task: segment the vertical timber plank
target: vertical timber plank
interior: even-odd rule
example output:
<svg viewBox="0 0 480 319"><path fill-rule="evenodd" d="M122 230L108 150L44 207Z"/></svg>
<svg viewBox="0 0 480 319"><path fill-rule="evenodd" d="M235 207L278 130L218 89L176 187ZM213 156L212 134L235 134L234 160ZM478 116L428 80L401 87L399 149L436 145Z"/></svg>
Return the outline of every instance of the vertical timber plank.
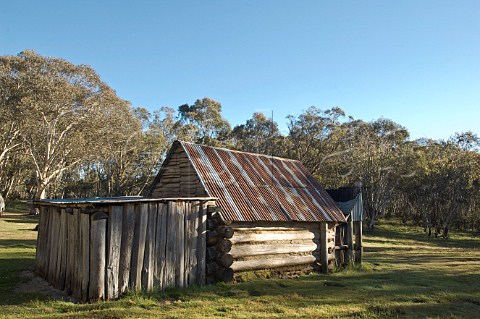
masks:
<svg viewBox="0 0 480 319"><path fill-rule="evenodd" d="M175 282L175 287L184 287L185 267L185 234L184 236L185 228L185 202L176 202L178 218L177 216L177 223L176 227L177 231L176 252Z"/></svg>
<svg viewBox="0 0 480 319"><path fill-rule="evenodd" d="M54 284L56 280L57 274L57 268L56 270L57 262L56 264L58 253L58 248L59 226L59 209L56 207L51 207L50 212L51 210L52 226L51 235L52 237L50 243L49 265L48 282Z"/></svg>
<svg viewBox="0 0 480 319"><path fill-rule="evenodd" d="M38 273L42 276L44 269L45 248L46 230L46 218L44 205L39 208L40 213L39 220L37 236L36 249L36 269Z"/></svg>
<svg viewBox="0 0 480 319"><path fill-rule="evenodd" d="M321 222L320 225L320 257L321 271L324 273L328 273L328 226L327 222Z"/></svg>
<svg viewBox="0 0 480 319"><path fill-rule="evenodd" d="M145 249L145 244L146 232L148 217L148 204L144 203L136 205L135 227L134 232L132 252L132 257L130 273L130 287L135 290L141 290L141 276L143 264Z"/></svg>
<svg viewBox="0 0 480 319"><path fill-rule="evenodd" d="M201 212L201 203L196 201L192 207L192 251L191 251L193 263L191 278L190 283L192 285L199 285L198 278L198 267L199 259L198 253L199 255L198 248L198 242L200 239L198 228L200 224L199 220Z"/></svg>
<svg viewBox="0 0 480 319"><path fill-rule="evenodd" d="M346 264L349 264L353 262L354 253L353 246L353 222L351 216L348 219L346 226L345 233L345 244L347 245L348 249L345 253L345 260Z"/></svg>
<svg viewBox="0 0 480 319"><path fill-rule="evenodd" d="M190 267L189 259L190 255L189 254L189 213L189 207L190 203L188 202L183 202L183 250L183 276L182 287L188 287L189 265Z"/></svg>
<svg viewBox="0 0 480 319"><path fill-rule="evenodd" d="M74 243L75 239L74 226L74 222L73 209L71 209L66 213L67 221L67 255L66 260L65 291L68 295L72 293L72 278L74 274L74 270L75 264L79 260L75 260L75 250Z"/></svg>
<svg viewBox="0 0 480 319"><path fill-rule="evenodd" d="M78 230L78 237L76 237L80 239L75 241L77 248L80 255L76 262L76 273L80 294L79 298L83 301L87 301L89 298L90 273L90 234L91 230L90 219L90 214L82 213L79 209L74 209L75 223L79 225Z"/></svg>
<svg viewBox="0 0 480 319"><path fill-rule="evenodd" d="M52 238L52 223L51 212L50 207L45 207L46 220L45 249L44 248L45 254L43 262L43 272L42 277L46 280L48 280L49 267L50 249Z"/></svg>
<svg viewBox="0 0 480 319"><path fill-rule="evenodd" d="M42 278L46 279L47 278L48 268L49 250L51 231L51 227L50 212L48 207L44 207L45 221L45 232L43 242L44 247L43 250L44 254L42 262L42 273L41 271Z"/></svg>
<svg viewBox="0 0 480 319"><path fill-rule="evenodd" d="M61 245L60 241L61 231L61 209L58 207L56 207L55 212L55 228L53 244L54 250L54 255L51 261L53 264L51 282L54 287L57 288L59 287L59 273L60 263Z"/></svg>
<svg viewBox="0 0 480 319"><path fill-rule="evenodd" d="M73 219L73 230L72 234L73 242L72 241L73 249L73 263L71 284L71 288L73 295L76 299L81 300L82 292L82 272L83 258L82 249L81 226L80 211L78 208L74 208L72 217Z"/></svg>
<svg viewBox="0 0 480 319"><path fill-rule="evenodd" d="M167 215L167 224L166 231L167 229L166 244L165 272L165 283L164 288L169 287L173 287L175 284L175 257L176 235L175 227L176 223L176 216L177 216L175 203L169 200L168 204Z"/></svg>
<svg viewBox="0 0 480 319"><path fill-rule="evenodd" d="M56 282L56 289L63 290L65 286L66 263L67 245L67 221L65 208L61 208L60 211L60 217L59 215L60 224L58 241L59 247L57 261L57 266L58 278Z"/></svg>
<svg viewBox="0 0 480 319"><path fill-rule="evenodd" d="M199 202L195 201L196 202L192 202L189 208L189 215L190 219L189 228L190 233L189 244L189 249L188 251L189 255L190 269L188 281L188 285L193 285L197 284L198 264L197 256L197 252L198 246L197 247L198 235L198 228L199 222L198 224L199 210Z"/></svg>
<svg viewBox="0 0 480 319"><path fill-rule="evenodd" d="M362 221L356 221L354 222L355 240L355 248L356 246L355 253L355 262L361 264L362 262L363 250L362 235Z"/></svg>
<svg viewBox="0 0 480 319"><path fill-rule="evenodd" d="M157 220L155 240L155 249L156 267L154 279L154 286L162 290L164 289L165 281L166 248L167 238L167 223L168 205L164 203L159 203L157 210Z"/></svg>
<svg viewBox="0 0 480 319"><path fill-rule="evenodd" d="M129 280L131 264L131 252L133 241L135 222L135 215L134 204L126 204L123 206L122 223L122 227L121 248L120 253L119 276L119 296L128 290L129 284Z"/></svg>
<svg viewBox="0 0 480 319"><path fill-rule="evenodd" d="M90 235L90 278L88 299L91 300L105 299L105 283L106 249L106 245L107 223L108 215L102 212L97 212L92 214L90 220L91 224Z"/></svg>
<svg viewBox="0 0 480 319"><path fill-rule="evenodd" d="M142 289L148 291L152 291L154 283L155 261L154 257L155 243L155 237L157 218L157 203L149 203L148 206L147 227L145 243L145 251L143 264L142 275Z"/></svg>
<svg viewBox="0 0 480 319"><path fill-rule="evenodd" d="M123 206L117 206L109 206L108 223L107 245L108 259L107 257L106 296L109 299L117 299L119 296L119 274L120 256L122 232L122 224Z"/></svg>
<svg viewBox="0 0 480 319"><path fill-rule="evenodd" d="M185 238L185 263L186 271L185 276L186 276L185 280L186 286L196 284L196 271L197 273L196 265L197 261L196 252L197 248L196 241L197 235L196 237L195 221L197 217L195 211L197 207L196 202L187 202L186 205L186 215Z"/></svg>
<svg viewBox="0 0 480 319"><path fill-rule="evenodd" d="M47 252L46 269L45 279L47 282L51 282L50 280L52 268L51 260L53 253L53 245L54 239L55 233L54 235L55 229L55 212L56 208L52 206L48 207L49 228L48 239L47 244L48 244L47 248Z"/></svg>
<svg viewBox="0 0 480 319"><path fill-rule="evenodd" d="M207 220L207 210L205 204L200 204L198 212L198 223L197 254L197 283L200 285L204 285L206 282L206 252L207 244L206 246Z"/></svg>

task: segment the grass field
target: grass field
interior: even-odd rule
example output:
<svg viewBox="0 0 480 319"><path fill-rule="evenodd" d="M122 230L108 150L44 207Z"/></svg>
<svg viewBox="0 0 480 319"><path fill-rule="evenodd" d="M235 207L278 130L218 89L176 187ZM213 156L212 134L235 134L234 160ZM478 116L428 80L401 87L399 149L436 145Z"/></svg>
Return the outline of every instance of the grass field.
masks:
<svg viewBox="0 0 480 319"><path fill-rule="evenodd" d="M39 294L15 293L14 289L22 279L18 273L34 265L36 231L32 231L37 219L13 212L0 220L0 318L208 318L478 318L480 313L480 235L452 233L449 240L427 238L419 228L405 226L393 221L383 221L374 233L365 234L365 262L362 270L345 270L329 275L316 274L293 279L256 280L237 284L221 284L205 287L145 294L130 294L117 301L91 304L79 304L51 299Z"/></svg>

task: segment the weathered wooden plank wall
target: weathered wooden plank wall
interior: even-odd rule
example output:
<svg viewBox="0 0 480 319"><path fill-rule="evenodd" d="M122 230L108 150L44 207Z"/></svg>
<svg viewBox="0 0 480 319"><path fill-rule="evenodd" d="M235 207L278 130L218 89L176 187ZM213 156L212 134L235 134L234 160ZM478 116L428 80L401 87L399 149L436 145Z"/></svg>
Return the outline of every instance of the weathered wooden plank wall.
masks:
<svg viewBox="0 0 480 319"><path fill-rule="evenodd" d="M36 256L37 260L36 267L39 274L57 288L65 291L82 301L90 301L102 299L116 299L126 291L141 289L145 290L162 289L169 287L182 287L205 284L206 240L206 205L201 201L163 201L159 202L115 204L106 208L83 210L76 208L63 208L52 206L41 206Z"/></svg>
<svg viewBox="0 0 480 319"><path fill-rule="evenodd" d="M187 154L183 151L182 147L176 147L165 161L164 166L159 173L160 178L152 191L151 196L159 198L186 196L207 196L205 189L200 180Z"/></svg>
<svg viewBox="0 0 480 319"><path fill-rule="evenodd" d="M119 281L120 255L121 247L122 230L123 206L111 206L109 213L108 227L107 240L108 244L107 253L107 271L106 275L107 299L114 299L118 298L120 292Z"/></svg>

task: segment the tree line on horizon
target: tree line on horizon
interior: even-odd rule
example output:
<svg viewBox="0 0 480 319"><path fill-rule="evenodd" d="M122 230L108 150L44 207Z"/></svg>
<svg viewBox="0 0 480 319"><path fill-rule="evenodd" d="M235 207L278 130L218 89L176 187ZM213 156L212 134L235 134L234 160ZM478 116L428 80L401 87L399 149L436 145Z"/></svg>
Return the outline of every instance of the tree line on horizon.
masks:
<svg viewBox="0 0 480 319"><path fill-rule="evenodd" d="M448 228L480 231L480 139L472 132L457 133L448 140L421 139L411 140L407 129L394 121L383 118L368 122L348 116L341 108L320 109L312 106L298 114L287 116L287 133L281 134L277 123L263 113L255 113L244 124L233 126L222 115L222 105L218 102L206 97L176 108L164 107L152 112L143 107L136 107L117 96L114 90L104 83L90 66L76 65L59 58L44 57L32 51L24 51L16 56L0 56L0 193L9 199L69 198L130 195L142 195L147 192L173 141L180 140L250 152L266 154L299 160L327 188L350 186L356 181L361 181L368 229L373 229L378 216L395 216L403 221L423 226L428 235L448 237Z"/></svg>

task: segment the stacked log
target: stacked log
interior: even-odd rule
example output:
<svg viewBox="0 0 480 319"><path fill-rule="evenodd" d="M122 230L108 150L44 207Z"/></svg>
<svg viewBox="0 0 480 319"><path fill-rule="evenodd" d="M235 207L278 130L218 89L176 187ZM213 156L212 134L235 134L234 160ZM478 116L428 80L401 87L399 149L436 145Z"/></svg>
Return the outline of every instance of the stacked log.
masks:
<svg viewBox="0 0 480 319"><path fill-rule="evenodd" d="M328 270L333 269L334 251L334 237L335 225L325 223L324 235L321 236L321 231L318 223L288 222L284 223L272 222L236 222L231 225L235 235L229 240L233 245L230 252L233 258L233 263L231 267L236 274L240 272L279 268L285 269L302 267L306 269L323 269ZM326 244L322 244L322 240L326 240ZM322 255L326 261L322 263Z"/></svg>
<svg viewBox="0 0 480 319"><path fill-rule="evenodd" d="M336 258L335 254L336 244L335 246L336 236L336 230L338 226L336 224L330 223L328 224L327 233L327 240L328 262L328 271L331 272L334 270L335 266L335 258Z"/></svg>
<svg viewBox="0 0 480 319"><path fill-rule="evenodd" d="M344 225L339 225L337 228L336 232L335 241L335 247L339 248L344 246L344 239L345 229ZM346 250L340 249L335 249L335 256L336 266L339 267L345 265L345 260L344 255L345 257L344 251Z"/></svg>
<svg viewBox="0 0 480 319"><path fill-rule="evenodd" d="M230 222L222 219L219 212L221 208L214 206L207 206L207 213L209 217L207 221L207 263L206 267L207 283L212 283L218 281L228 282L233 280L234 273L231 267L233 262L233 258L230 252L232 245L231 239L234 233L232 228L229 226Z"/></svg>

